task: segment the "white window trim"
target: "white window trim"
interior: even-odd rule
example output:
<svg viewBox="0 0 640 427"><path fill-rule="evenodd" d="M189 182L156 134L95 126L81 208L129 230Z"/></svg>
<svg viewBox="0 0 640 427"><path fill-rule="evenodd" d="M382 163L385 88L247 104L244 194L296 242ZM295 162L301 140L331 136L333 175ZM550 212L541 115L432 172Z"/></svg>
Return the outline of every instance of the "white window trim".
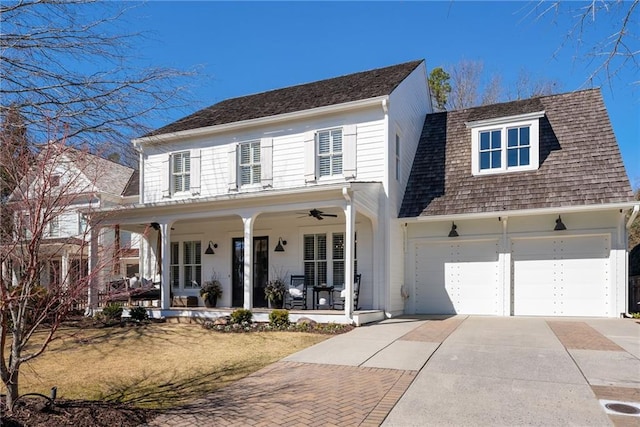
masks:
<svg viewBox="0 0 640 427"><path fill-rule="evenodd" d="M53 238L60 237L61 235L59 216L53 216L49 222L48 227L48 237Z"/></svg>
<svg viewBox="0 0 640 427"><path fill-rule="evenodd" d="M345 160L345 132L344 127L340 126L338 127L334 127L323 129L318 129L315 133L315 157L317 176L317 180L332 180L344 178ZM320 154L320 148L319 137L320 133L336 131L337 130L341 130L342 148L339 154L342 159L342 167L341 173L333 174L333 167L330 168L332 174L321 176L320 165L320 160L322 156L331 157L331 165L333 165L333 156L339 153L333 151L333 145L332 143L330 153L326 154Z"/></svg>
<svg viewBox="0 0 640 427"><path fill-rule="evenodd" d="M539 154L540 150L539 139L539 119L544 116L545 111L538 112L514 116L504 117L465 123L467 127L471 129L472 157L472 173L474 176L498 174L515 172L535 170L539 169ZM529 165L507 167L507 129L517 127L524 127L527 126L530 128L530 160ZM480 170L480 156L479 137L479 133L493 130L501 130L501 168Z"/></svg>
<svg viewBox="0 0 640 427"><path fill-rule="evenodd" d="M237 184L238 188L246 189L251 188L257 188L262 187L262 171L263 167L262 162L263 158L262 153L262 144L260 138L255 140L250 140L246 141L238 142L236 146L236 152L237 158L236 160L237 170L236 174L237 178ZM260 152L260 158L258 162L253 162L253 151L250 155L251 159L250 163L243 166L249 166L252 168L256 166L260 166L261 174L260 179L256 182L252 182L248 184L242 184L242 174L241 151L243 145L252 145L256 143L259 148ZM253 176L253 172L251 175Z"/></svg>
<svg viewBox="0 0 640 427"><path fill-rule="evenodd" d="M181 195L190 194L191 190L192 167L191 162L191 153L188 149L184 151L175 152L170 155L169 166L169 182L170 194L178 196ZM182 190L177 191L174 185L174 176L177 175L174 171L174 163L177 155L182 157L185 155L189 155L189 159L190 163L189 172L183 171L181 174L183 178L188 175L190 183L189 188ZM183 166L184 169L184 163Z"/></svg>
<svg viewBox="0 0 640 427"><path fill-rule="evenodd" d="M395 152L395 177L396 181L401 181L401 159L400 150L401 138L400 133L396 131L395 138L394 142L395 142L394 146Z"/></svg>

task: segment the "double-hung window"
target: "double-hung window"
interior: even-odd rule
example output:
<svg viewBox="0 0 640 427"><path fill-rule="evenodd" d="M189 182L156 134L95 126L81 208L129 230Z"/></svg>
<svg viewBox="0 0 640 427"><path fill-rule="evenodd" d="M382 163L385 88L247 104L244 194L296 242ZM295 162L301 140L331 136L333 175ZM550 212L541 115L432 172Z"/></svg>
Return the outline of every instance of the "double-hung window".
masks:
<svg viewBox="0 0 640 427"><path fill-rule="evenodd" d="M252 141L252 142L239 143L238 156L239 156L238 161L240 184L241 186L261 183L261 146L260 141Z"/></svg>
<svg viewBox="0 0 640 427"><path fill-rule="evenodd" d="M342 133L342 129L332 129L317 132L317 147L318 169L320 177L342 175L343 171L343 154Z"/></svg>
<svg viewBox="0 0 640 427"><path fill-rule="evenodd" d="M49 225L49 237L59 237L60 235L59 217L53 217L49 222L48 227Z"/></svg>
<svg viewBox="0 0 640 427"><path fill-rule="evenodd" d="M188 241L183 242L184 250L183 256L184 260L184 288L197 288L201 286L201 241Z"/></svg>
<svg viewBox="0 0 640 427"><path fill-rule="evenodd" d="M171 157L171 194L185 192L190 190L191 176L191 160L189 152L180 152L178 153L174 153Z"/></svg>
<svg viewBox="0 0 640 427"><path fill-rule="evenodd" d="M539 119L544 116L544 111L515 116L491 119L466 123L467 127L471 129L472 155L472 175L479 175L532 170L539 168Z"/></svg>
<svg viewBox="0 0 640 427"><path fill-rule="evenodd" d="M170 280L171 284L174 289L188 289L199 288L202 283L201 241L184 241L181 246L179 242L172 242L170 246ZM180 251L182 245L182 258Z"/></svg>
<svg viewBox="0 0 640 427"><path fill-rule="evenodd" d="M316 286L324 283L331 284L339 288L344 286L345 280L345 235L342 231L328 234L323 233L319 234L308 234L304 235L304 267L307 283ZM357 261L354 261L354 267L357 271ZM358 257L354 250L354 258Z"/></svg>

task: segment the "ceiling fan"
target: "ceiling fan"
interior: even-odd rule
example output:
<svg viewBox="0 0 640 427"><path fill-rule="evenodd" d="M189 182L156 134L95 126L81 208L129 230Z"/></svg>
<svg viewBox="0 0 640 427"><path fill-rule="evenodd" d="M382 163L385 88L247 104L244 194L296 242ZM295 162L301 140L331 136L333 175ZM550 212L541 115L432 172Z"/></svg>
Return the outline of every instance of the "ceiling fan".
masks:
<svg viewBox="0 0 640 427"><path fill-rule="evenodd" d="M338 217L336 216L338 215L334 214L325 213L317 209L313 209L309 211L309 212L306 216L313 217L319 220L323 220L325 216L326 217Z"/></svg>

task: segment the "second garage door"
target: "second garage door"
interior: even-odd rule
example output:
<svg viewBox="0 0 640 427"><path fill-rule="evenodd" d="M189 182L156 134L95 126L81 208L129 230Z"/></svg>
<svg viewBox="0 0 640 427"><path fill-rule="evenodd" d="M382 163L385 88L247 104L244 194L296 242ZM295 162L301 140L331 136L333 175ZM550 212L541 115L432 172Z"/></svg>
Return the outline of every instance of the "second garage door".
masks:
<svg viewBox="0 0 640 427"><path fill-rule="evenodd" d="M512 241L513 277L513 310L515 315L582 316L610 316L611 293L610 288L610 246L608 236L603 235L555 238L518 239Z"/></svg>
<svg viewBox="0 0 640 427"><path fill-rule="evenodd" d="M502 314L503 293L499 285L498 244L497 240L486 241L423 243L416 245L415 256L415 291L414 312L424 314L484 314L495 315Z"/></svg>

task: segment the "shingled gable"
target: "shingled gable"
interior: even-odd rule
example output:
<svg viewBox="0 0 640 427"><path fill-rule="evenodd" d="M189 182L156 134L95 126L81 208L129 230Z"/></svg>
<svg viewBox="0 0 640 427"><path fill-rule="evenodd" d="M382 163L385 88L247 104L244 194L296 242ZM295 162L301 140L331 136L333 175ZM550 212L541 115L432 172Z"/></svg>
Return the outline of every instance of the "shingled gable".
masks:
<svg viewBox="0 0 640 427"><path fill-rule="evenodd" d="M535 98L463 110L430 114L426 118L399 216L403 218L411 217L490 212L626 202L632 201L632 193L616 140L599 89L576 92ZM481 176L472 176L471 133L465 122L545 111L545 116L540 119L540 166L538 170Z"/></svg>
<svg viewBox="0 0 640 427"><path fill-rule="evenodd" d="M241 121L272 116L367 99L390 94L422 61L420 60L333 78L226 100L201 110L152 132L144 136L152 136Z"/></svg>

